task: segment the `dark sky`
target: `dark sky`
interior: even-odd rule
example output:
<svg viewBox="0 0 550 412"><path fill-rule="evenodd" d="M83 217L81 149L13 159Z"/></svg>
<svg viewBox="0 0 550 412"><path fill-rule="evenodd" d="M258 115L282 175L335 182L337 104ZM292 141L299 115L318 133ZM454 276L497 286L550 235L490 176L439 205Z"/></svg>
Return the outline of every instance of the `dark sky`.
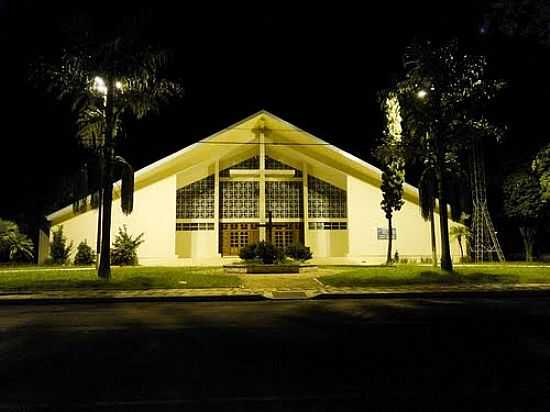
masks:
<svg viewBox="0 0 550 412"><path fill-rule="evenodd" d="M145 34L174 50L173 71L182 81L185 92L184 99L164 108L161 115L127 125L129 138L123 154L138 168L146 165L261 109L266 109L298 126L367 160L382 129L382 116L377 104L377 92L387 87L402 73L401 55L406 44L415 39L441 40L455 36L474 51L487 54L494 76L508 79L510 86L500 102L500 117L512 127L508 142L495 150L506 153L521 147L524 154L533 150L544 138L544 128L533 119L542 119L546 110L542 103L550 97L547 75L550 66L540 50L526 42L480 33L487 1L463 1L430 2L316 2L312 3L256 2L250 5L220 7L217 3L203 2L201 7L175 5L193 2L153 2L144 9L151 22ZM87 14L97 33L108 31L140 8L139 3L109 2L53 2L24 0L7 4L0 0L0 9L7 24L0 25L14 59L4 59L3 70L9 98L4 100L5 118L13 127L4 129L1 147L3 189L0 216L31 215L48 212L45 199L61 176L70 172L78 162L74 121L66 104L60 104L25 80L25 68L40 56L49 56L71 40L62 33L74 14ZM489 166L500 170L502 157L493 155L491 159L501 159Z"/></svg>

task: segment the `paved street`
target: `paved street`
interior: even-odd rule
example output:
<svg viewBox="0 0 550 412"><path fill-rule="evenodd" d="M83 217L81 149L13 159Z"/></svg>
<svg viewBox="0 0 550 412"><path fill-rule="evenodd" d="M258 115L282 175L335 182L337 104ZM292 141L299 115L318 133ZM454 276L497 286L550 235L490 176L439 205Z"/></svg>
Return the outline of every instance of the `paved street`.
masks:
<svg viewBox="0 0 550 412"><path fill-rule="evenodd" d="M0 305L0 410L133 410L137 411L180 410L254 411L261 410L473 410L550 410L550 300L546 297L497 299L479 298L273 301L245 302L165 302L34 305Z"/></svg>

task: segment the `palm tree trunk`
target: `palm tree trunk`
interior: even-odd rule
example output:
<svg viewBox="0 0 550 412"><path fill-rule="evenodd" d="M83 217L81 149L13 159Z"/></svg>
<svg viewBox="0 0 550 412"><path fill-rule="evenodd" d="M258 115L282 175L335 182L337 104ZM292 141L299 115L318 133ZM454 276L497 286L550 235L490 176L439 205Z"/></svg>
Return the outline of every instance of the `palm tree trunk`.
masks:
<svg viewBox="0 0 550 412"><path fill-rule="evenodd" d="M98 276L103 279L107 280L111 278L110 261L110 240L111 220L112 198L113 185L112 178L113 150L113 113L114 83L110 77L109 79L106 79L107 91L106 102L105 107L106 113L104 157L103 192L102 206L103 211L102 222L102 234L100 256L100 261L98 271Z"/></svg>
<svg viewBox="0 0 550 412"><path fill-rule="evenodd" d="M392 264L392 259L391 255L392 249L392 237L393 239L392 232L392 217L390 216L387 218L388 222L388 242L387 257L386 264L388 265Z"/></svg>
<svg viewBox="0 0 550 412"><path fill-rule="evenodd" d="M432 209L430 213L430 223L431 237L432 259L432 265L433 267L437 267L437 256L436 241L435 224L434 211L432 206Z"/></svg>
<svg viewBox="0 0 550 412"><path fill-rule="evenodd" d="M461 258L463 261L464 256L463 252L463 248L460 234L457 238L459 245L461 253Z"/></svg>
<svg viewBox="0 0 550 412"><path fill-rule="evenodd" d="M98 269L101 255L101 243L102 235L101 237L102 229L102 213L103 209L102 205L103 195L103 182L100 181L100 186L98 192L99 199L98 212L97 238L96 245L96 254L97 258L96 263L96 269Z"/></svg>
<svg viewBox="0 0 550 412"><path fill-rule="evenodd" d="M439 209L440 219L441 241L441 269L450 272L453 270L453 266L450 251L449 229L448 224L448 217L446 193L446 189L443 180L443 172L440 165L437 175L439 194Z"/></svg>

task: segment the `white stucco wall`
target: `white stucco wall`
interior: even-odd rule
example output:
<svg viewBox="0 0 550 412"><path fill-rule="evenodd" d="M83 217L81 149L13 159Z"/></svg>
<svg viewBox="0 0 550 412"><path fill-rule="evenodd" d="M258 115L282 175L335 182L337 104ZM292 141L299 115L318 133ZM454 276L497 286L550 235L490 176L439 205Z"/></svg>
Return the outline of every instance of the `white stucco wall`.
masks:
<svg viewBox="0 0 550 412"><path fill-rule="evenodd" d="M176 178L174 175L137 190L134 194L134 210L129 216L125 216L120 209L120 199L114 200L112 211L111 240L118 234L118 228L125 224L129 233L136 236L144 232L144 242L138 249L138 256L141 264L157 264L161 261L176 258L175 250ZM91 247L95 250L97 231L97 210L91 210L71 218L52 227L52 231L57 229L59 225L63 226L64 233L68 240L74 243L71 259L75 257L76 247L80 242L86 239ZM119 189L115 187L115 196Z"/></svg>
<svg viewBox="0 0 550 412"><path fill-rule="evenodd" d="M179 258L190 258L197 259L218 257L217 248L217 233L213 230L208 230L206 231L180 231L176 232L176 253Z"/></svg>
<svg viewBox="0 0 550 412"><path fill-rule="evenodd" d="M377 240L377 228L387 228L387 220L380 206L382 198L382 193L379 188L348 175L347 182L348 208L349 256L363 260L367 263L380 263L384 261L387 253L387 240ZM431 241L429 221L424 221L420 214L419 206L415 203L406 200L400 211L394 213L392 221L393 227L397 229L397 239L393 240L392 255L397 250L401 258L411 258L419 261L421 257L431 258ZM435 214L437 251L439 259L441 250L440 243L439 215ZM451 241L451 253L456 262L461 255L457 241ZM450 226L456 223L450 222Z"/></svg>
<svg viewBox="0 0 550 412"><path fill-rule="evenodd" d="M309 242L308 246L310 247L314 257L318 258L325 257L344 257L348 255L348 234L346 230L309 230L308 240Z"/></svg>

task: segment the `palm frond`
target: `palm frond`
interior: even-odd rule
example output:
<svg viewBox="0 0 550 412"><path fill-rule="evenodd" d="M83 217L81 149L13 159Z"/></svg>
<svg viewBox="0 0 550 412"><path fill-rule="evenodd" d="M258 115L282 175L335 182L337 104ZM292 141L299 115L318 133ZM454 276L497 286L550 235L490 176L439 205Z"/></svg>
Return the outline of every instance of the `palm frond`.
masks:
<svg viewBox="0 0 550 412"><path fill-rule="evenodd" d="M124 214L128 215L132 212L133 208L134 180L134 171L132 167L125 159L120 156L116 156L115 160L120 167L122 171L121 176L121 207Z"/></svg>
<svg viewBox="0 0 550 412"><path fill-rule="evenodd" d="M437 182L435 174L433 168L426 168L422 173L419 182L418 191L419 189L419 204L422 218L425 220L429 219L431 214L435 209L435 200L437 197Z"/></svg>

